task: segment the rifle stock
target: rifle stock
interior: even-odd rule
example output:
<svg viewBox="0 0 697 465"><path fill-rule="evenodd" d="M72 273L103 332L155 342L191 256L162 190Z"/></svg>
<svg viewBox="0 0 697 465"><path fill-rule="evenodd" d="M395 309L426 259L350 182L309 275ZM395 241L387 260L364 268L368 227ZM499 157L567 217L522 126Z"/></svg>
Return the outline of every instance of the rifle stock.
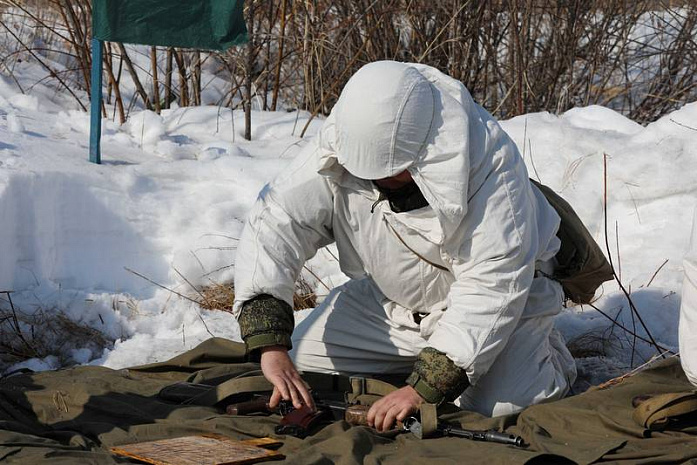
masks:
<svg viewBox="0 0 697 465"><path fill-rule="evenodd" d="M305 437L321 424L334 420L343 420L353 426L368 426L367 415L370 407L365 405L326 400L314 397L317 410L312 410L306 406L296 409L290 401L281 401L275 409L269 407L270 396L260 396L249 401L232 404L226 407L226 413L233 415L248 415L256 413L276 413L282 416L280 424L276 428L276 434L286 434L301 438ZM436 435L458 437L478 441L482 441L513 445L517 447L523 447L523 440L520 436L516 436L491 430L485 431L465 429L441 422L435 431ZM420 440L424 437L421 423L417 417L410 417L403 422L397 421L396 426L397 430L410 432Z"/></svg>

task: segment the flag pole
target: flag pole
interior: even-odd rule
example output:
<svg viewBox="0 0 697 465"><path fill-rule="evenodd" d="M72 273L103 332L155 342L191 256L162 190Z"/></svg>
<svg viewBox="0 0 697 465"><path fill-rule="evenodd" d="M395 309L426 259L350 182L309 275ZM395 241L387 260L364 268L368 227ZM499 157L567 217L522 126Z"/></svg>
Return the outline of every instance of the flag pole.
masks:
<svg viewBox="0 0 697 465"><path fill-rule="evenodd" d="M102 41L98 39L92 38L92 56L91 79L91 112L90 135L89 162L101 164L101 151L100 147L101 131L101 115L102 93L102 80L103 58Z"/></svg>

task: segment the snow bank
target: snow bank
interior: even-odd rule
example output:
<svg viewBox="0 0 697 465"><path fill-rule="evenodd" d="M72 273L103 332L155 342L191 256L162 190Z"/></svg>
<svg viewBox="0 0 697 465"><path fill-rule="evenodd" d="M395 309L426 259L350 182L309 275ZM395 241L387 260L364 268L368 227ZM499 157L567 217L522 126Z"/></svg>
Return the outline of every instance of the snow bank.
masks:
<svg viewBox="0 0 697 465"><path fill-rule="evenodd" d="M530 176L552 187L572 204L604 250L608 247L613 264L641 317L655 339L664 348L677 351L677 326L683 268L682 259L687 250L694 208L697 203L697 123L697 103L691 103L645 128L608 109L596 106L573 109L560 116L543 113L524 115L502 123L503 127L515 140L525 157ZM611 328L608 319L593 308L585 306L570 309L559 317L558 325L568 341L589 333L610 340L607 352L617 360L604 371L591 362L586 372L595 382L617 372L617 365L625 369L657 354L646 342L635 339L617 327ZM626 297L614 281L603 285L603 295L594 305L624 326L647 338L641 322L631 312ZM607 236L603 212L603 199L605 190L607 194ZM638 352L632 355L635 344Z"/></svg>

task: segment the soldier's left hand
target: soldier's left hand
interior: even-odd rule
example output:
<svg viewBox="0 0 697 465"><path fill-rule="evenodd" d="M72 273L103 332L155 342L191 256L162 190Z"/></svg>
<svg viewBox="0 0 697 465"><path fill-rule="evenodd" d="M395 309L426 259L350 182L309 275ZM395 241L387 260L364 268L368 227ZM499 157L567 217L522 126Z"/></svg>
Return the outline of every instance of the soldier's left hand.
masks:
<svg viewBox="0 0 697 465"><path fill-rule="evenodd" d="M374 403L369 410L367 417L368 425L381 432L393 429L396 421L403 421L410 415L417 411L419 406L425 401L411 386L406 386L391 393Z"/></svg>

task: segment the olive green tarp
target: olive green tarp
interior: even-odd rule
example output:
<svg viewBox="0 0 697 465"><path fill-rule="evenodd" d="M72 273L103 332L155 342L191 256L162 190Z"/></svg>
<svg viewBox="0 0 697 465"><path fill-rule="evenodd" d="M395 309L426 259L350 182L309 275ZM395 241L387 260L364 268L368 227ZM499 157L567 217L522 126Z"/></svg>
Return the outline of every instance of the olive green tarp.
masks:
<svg viewBox="0 0 697 465"><path fill-rule="evenodd" d="M243 345L216 338L166 362L120 370L97 367L79 367L50 372L13 375L0 380L0 462L30 464L99 464L130 463L129 459L112 456L107 450L114 445L202 433L218 433L239 440L273 435L278 416L232 417L213 407L179 405L161 400L156 394L164 387L184 380L214 384L258 368L257 364L245 362ZM499 428L523 436L529 447L521 449L505 445L476 442L457 438L417 439L409 434L381 434L364 427L351 427L343 422L333 422L305 440L284 436L281 451L290 464L403 464L449 464L600 463L643 464L697 462L697 421L689 421L678 431L648 433L632 419L631 399L638 394L654 394L692 390L678 363L674 358L606 389L591 391L559 401L527 408L521 414L491 419L469 412L451 413L440 417L471 429Z"/></svg>
<svg viewBox="0 0 697 465"><path fill-rule="evenodd" d="M243 16L243 0L93 0L93 37L105 41L216 50L222 51L247 40L246 28Z"/></svg>

